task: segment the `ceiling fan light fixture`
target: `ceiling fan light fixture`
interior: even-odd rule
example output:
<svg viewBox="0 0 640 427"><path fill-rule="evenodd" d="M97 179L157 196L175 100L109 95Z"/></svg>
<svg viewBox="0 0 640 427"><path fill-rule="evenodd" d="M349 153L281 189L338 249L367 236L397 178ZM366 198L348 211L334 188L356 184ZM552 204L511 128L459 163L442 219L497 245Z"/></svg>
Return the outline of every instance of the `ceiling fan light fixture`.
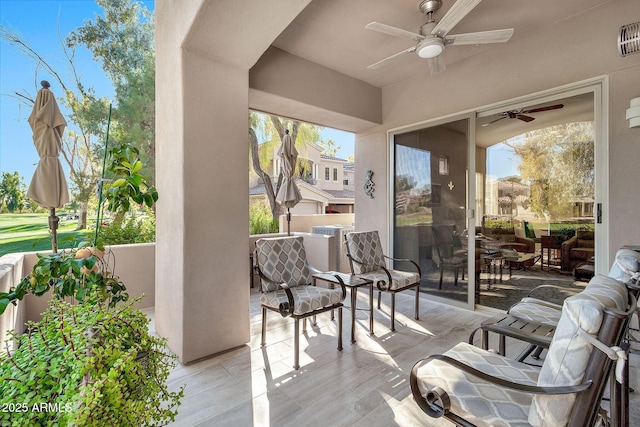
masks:
<svg viewBox="0 0 640 427"><path fill-rule="evenodd" d="M419 57L424 58L434 58L441 54L444 49L444 45L440 39L435 37L433 38L427 38L420 42L417 47L416 51Z"/></svg>

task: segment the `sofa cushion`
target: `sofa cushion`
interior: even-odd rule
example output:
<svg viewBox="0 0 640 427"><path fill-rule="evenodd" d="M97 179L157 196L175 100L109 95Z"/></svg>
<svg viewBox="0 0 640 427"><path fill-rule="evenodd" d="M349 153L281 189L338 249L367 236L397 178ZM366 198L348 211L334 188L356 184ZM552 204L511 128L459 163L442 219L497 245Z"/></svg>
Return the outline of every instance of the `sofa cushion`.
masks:
<svg viewBox="0 0 640 427"><path fill-rule="evenodd" d="M603 318L604 307L625 310L627 305L627 290L624 284L612 278L601 275L595 275L583 292L567 298L563 306L562 314L540 373L537 386L564 386L581 384L593 347L585 338L577 333L578 328L594 336L598 334ZM566 395L536 395L533 400L529 414L529 422L534 426L552 426L565 425L568 421L575 399L575 393Z"/></svg>

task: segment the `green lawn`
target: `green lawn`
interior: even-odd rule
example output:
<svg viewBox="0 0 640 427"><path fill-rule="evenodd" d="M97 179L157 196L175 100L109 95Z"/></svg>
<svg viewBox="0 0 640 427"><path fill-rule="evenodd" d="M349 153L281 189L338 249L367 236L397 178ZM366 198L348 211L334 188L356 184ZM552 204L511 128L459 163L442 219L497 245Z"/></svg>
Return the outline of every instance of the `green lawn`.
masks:
<svg viewBox="0 0 640 427"><path fill-rule="evenodd" d="M8 253L45 250L51 249L51 238L49 234L48 221L48 213L38 214L25 213L23 214L0 214L0 256ZM89 230L75 231L77 224L77 220L61 220L59 224L58 233L58 247L62 248L74 246L72 242L78 242L86 239L92 232Z"/></svg>

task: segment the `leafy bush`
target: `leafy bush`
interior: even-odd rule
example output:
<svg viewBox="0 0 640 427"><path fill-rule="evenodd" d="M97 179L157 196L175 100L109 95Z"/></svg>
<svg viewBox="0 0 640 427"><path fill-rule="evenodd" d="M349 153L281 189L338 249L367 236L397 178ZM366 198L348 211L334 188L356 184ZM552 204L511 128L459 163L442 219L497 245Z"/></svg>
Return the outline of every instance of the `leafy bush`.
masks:
<svg viewBox="0 0 640 427"><path fill-rule="evenodd" d="M68 425L89 426L146 426L165 425L174 419L184 391L169 392L166 385L170 370L175 365L175 356L165 353L166 340L151 335L148 330L149 319L141 311L133 309L134 300L113 309L101 305L73 304L55 298L50 301L41 321L27 324L27 332L21 335L12 334L18 345L16 350L7 350L0 358L0 405L8 410L0 412L0 424L4 426Z"/></svg>
<svg viewBox="0 0 640 427"><path fill-rule="evenodd" d="M273 219L270 211L264 204L258 204L250 206L250 213L249 234L258 234L279 233L279 221Z"/></svg>
<svg viewBox="0 0 640 427"><path fill-rule="evenodd" d="M127 216L120 224L114 222L100 227L99 238L105 244L111 245L139 243L155 242L156 226L156 222L153 210L145 207L145 214L140 216Z"/></svg>

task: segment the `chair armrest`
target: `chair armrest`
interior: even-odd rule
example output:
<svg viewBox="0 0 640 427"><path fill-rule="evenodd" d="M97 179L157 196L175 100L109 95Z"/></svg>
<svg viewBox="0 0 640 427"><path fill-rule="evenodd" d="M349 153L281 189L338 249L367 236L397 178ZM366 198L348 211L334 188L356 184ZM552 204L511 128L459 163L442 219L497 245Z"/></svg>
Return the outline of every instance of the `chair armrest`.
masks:
<svg viewBox="0 0 640 427"><path fill-rule="evenodd" d="M366 267L371 267L376 270L384 270L388 278L388 282L384 282L380 280L376 282L377 288L381 291L388 291L389 287L392 282L392 277L387 267L383 265L379 265L367 264L355 258L347 252L347 257L353 262Z"/></svg>
<svg viewBox="0 0 640 427"><path fill-rule="evenodd" d="M518 243L526 244L527 246L527 252L530 253L535 253L536 249L535 240L531 238L516 236L515 238L515 242Z"/></svg>
<svg viewBox="0 0 640 427"><path fill-rule="evenodd" d="M533 394L543 394L552 395L578 393L587 390L592 384L591 380L577 385L569 386L534 386L510 381L487 374L445 355L437 354L420 360L414 365L410 373L410 385L414 399L421 409L430 416L435 418L440 417L448 413L450 409L450 400L447 392L436 386L433 390L428 390L425 398L420 391L418 383L417 372L421 364L434 360L439 360L454 366L462 371L472 375L492 384L502 387Z"/></svg>
<svg viewBox="0 0 640 427"><path fill-rule="evenodd" d="M420 278L422 277L421 270L419 266L414 260L406 258L394 258L383 255L384 257L385 258L392 261L397 261L408 262L412 263L415 267L418 273Z"/></svg>
<svg viewBox="0 0 640 427"><path fill-rule="evenodd" d="M256 267L257 272L261 279L269 283L277 286L286 293L288 301L287 303L281 303L279 306L279 312L283 317L287 317L293 315L295 304L293 294L286 283L277 282L272 280L264 275L261 270L257 265Z"/></svg>

